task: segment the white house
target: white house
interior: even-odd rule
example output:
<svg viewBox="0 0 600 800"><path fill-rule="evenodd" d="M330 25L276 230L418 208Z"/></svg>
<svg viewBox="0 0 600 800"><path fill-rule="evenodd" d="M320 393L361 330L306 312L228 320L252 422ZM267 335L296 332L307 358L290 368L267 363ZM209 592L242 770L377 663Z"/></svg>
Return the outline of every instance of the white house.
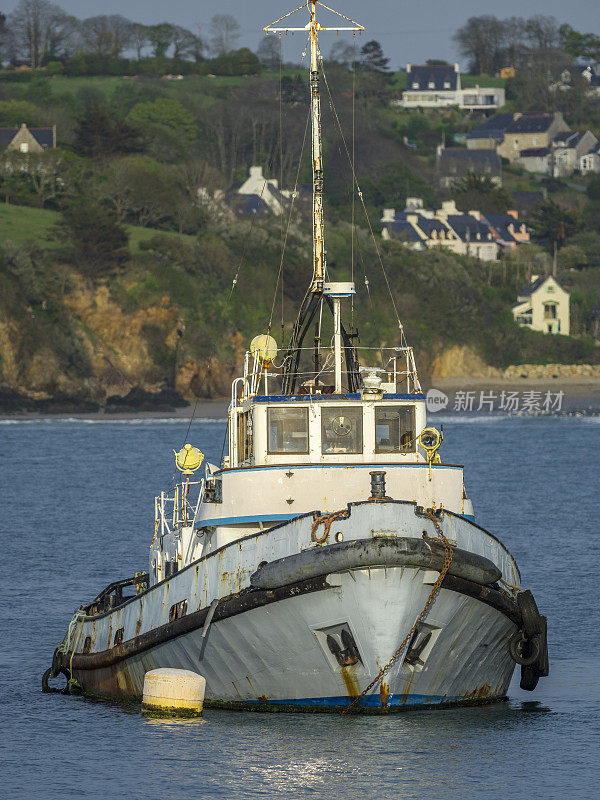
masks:
<svg viewBox="0 0 600 800"><path fill-rule="evenodd" d="M406 68L407 84L401 100L393 100L393 104L408 108L445 108L453 106L468 110L479 111L493 111L505 104L505 92L503 88L474 87L462 89L459 66L456 62L454 65L427 65L423 66L408 64Z"/></svg>
<svg viewBox="0 0 600 800"><path fill-rule="evenodd" d="M565 291L552 276L544 276L532 275L531 282L526 288L519 293L517 301L512 307L512 313L517 323L521 326L548 334L556 334L569 335L570 323L569 292Z"/></svg>
<svg viewBox="0 0 600 800"><path fill-rule="evenodd" d="M456 207L454 201L443 202L442 207L435 212L424 208L421 198L407 198L407 206L403 212L398 212L394 209L384 209L381 221L383 239L397 239L411 249L420 251L428 249L443 248L460 255L470 256L485 261L497 259L500 245L491 227L478 211L463 214Z"/></svg>
<svg viewBox="0 0 600 800"><path fill-rule="evenodd" d="M574 171L579 169L580 161L581 157L593 151L598 144L598 140L594 134L590 130L586 131L563 132L556 135L553 142L554 150L553 154L554 164L554 177L561 177L571 175Z"/></svg>
<svg viewBox="0 0 600 800"><path fill-rule="evenodd" d="M280 191L277 179L266 179L263 175L261 166L250 166L249 176L246 181L236 188L237 194L251 196L258 198L267 206L271 212L277 215L281 214L287 204L289 197L289 193Z"/></svg>
<svg viewBox="0 0 600 800"><path fill-rule="evenodd" d="M600 142L588 153L579 157L579 169L582 174L585 174L593 172L598 173L600 172Z"/></svg>

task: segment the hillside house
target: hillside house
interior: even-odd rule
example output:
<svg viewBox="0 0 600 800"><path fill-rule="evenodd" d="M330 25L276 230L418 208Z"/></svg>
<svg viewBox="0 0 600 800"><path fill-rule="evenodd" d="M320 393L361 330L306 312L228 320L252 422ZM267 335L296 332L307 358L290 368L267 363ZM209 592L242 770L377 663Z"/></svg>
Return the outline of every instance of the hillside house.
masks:
<svg viewBox="0 0 600 800"><path fill-rule="evenodd" d="M517 113L501 113L487 119L481 124L467 134L466 144L469 149L496 149L498 145L502 143L507 129L515 120L520 115Z"/></svg>
<svg viewBox="0 0 600 800"><path fill-rule="evenodd" d="M498 88L478 87L462 88L459 66L456 62L454 65L418 65L406 64L406 88L401 99L392 103L407 108L443 108L456 107L467 110L486 112L493 111L505 103L505 89Z"/></svg>
<svg viewBox="0 0 600 800"><path fill-rule="evenodd" d="M506 127L503 140L496 148L498 154L502 157L506 158L512 163L518 160L523 150L548 148L556 135L570 130L560 111L552 114L524 114L520 115Z"/></svg>
<svg viewBox="0 0 600 800"><path fill-rule="evenodd" d="M539 148L528 148L520 151L514 163L529 172L541 174L549 174L551 170L551 150L547 147Z"/></svg>
<svg viewBox="0 0 600 800"><path fill-rule="evenodd" d="M0 151L17 151L23 153L40 153L48 149L52 149L56 148L56 126L47 126L30 128L24 123L19 127L8 127L0 128Z"/></svg>
<svg viewBox="0 0 600 800"><path fill-rule="evenodd" d="M260 218L265 218L272 214L279 215L287 209L292 201L294 193L294 189L280 188L276 179L268 179L263 176L262 166L251 166L249 172L249 177L241 184L235 184L227 191L225 198L227 203L237 216L250 218L256 216ZM296 189L296 204L310 202L312 198L312 186L300 185Z"/></svg>
<svg viewBox="0 0 600 800"><path fill-rule="evenodd" d="M519 220L519 215L517 210L509 210L505 213L485 213L480 216L489 226L494 236L502 249L507 250L514 249L518 244L530 242L530 233L523 221Z"/></svg>
<svg viewBox="0 0 600 800"><path fill-rule="evenodd" d="M589 131L564 132L555 136L553 142L554 177L562 177L570 175L580 167L580 161L581 157L593 151L598 144L598 140L594 134Z"/></svg>
<svg viewBox="0 0 600 800"><path fill-rule="evenodd" d="M419 251L437 248L443 248L460 255L466 255L487 261L497 259L499 244L489 225L478 212L463 214L456 208L454 201L443 202L441 210L433 211L424 209L421 198L408 198L406 209L402 212L398 212L394 209L384 209L381 221L383 238L401 241L411 249Z"/></svg>
<svg viewBox="0 0 600 800"><path fill-rule="evenodd" d="M486 149L480 150L460 148L446 148L439 146L437 152L436 168L440 185L445 188L449 188L470 173L488 177L497 185L502 185L502 168L500 158L494 149Z"/></svg>
<svg viewBox="0 0 600 800"><path fill-rule="evenodd" d="M582 174L593 173L600 173L600 141L590 152L580 157L579 162L579 169Z"/></svg>
<svg viewBox="0 0 600 800"><path fill-rule="evenodd" d="M553 276L545 276L532 275L531 283L518 294L517 301L512 307L512 313L517 323L521 326L547 334L558 334L569 335L570 329L570 313L569 302L570 294L561 287Z"/></svg>

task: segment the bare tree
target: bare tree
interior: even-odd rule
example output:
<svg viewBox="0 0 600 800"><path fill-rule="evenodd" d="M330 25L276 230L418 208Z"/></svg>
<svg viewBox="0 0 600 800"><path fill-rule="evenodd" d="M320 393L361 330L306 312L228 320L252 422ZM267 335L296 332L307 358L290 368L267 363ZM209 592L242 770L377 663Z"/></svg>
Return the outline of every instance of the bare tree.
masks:
<svg viewBox="0 0 600 800"><path fill-rule="evenodd" d="M108 56L118 56L133 43L134 24L120 15L101 15L84 20L81 24L81 33L85 49L90 52Z"/></svg>
<svg viewBox="0 0 600 800"><path fill-rule="evenodd" d="M343 41L337 41L331 47L329 55L329 60L347 67L347 68L351 69L355 61L358 60L358 55L353 46Z"/></svg>
<svg viewBox="0 0 600 800"><path fill-rule="evenodd" d="M280 38L273 36L267 36L262 38L257 48L257 55L262 65L268 68L272 68L278 66L280 61Z"/></svg>
<svg viewBox="0 0 600 800"><path fill-rule="evenodd" d="M32 68L38 68L46 60L59 55L73 33L75 19L68 15L60 8L47 0L20 0L18 6L9 16L9 24L14 40L15 54L28 60Z"/></svg>
<svg viewBox="0 0 600 800"><path fill-rule="evenodd" d="M536 15L526 20L525 31L526 35L532 48L542 50L547 50L558 49L560 42L559 26L557 21L554 17L541 15Z"/></svg>
<svg viewBox="0 0 600 800"><path fill-rule="evenodd" d="M172 42L173 48L173 58L177 60L181 60L192 57L197 61L200 61L202 57L203 45L201 38L188 29L176 25L173 29Z"/></svg>
<svg viewBox="0 0 600 800"><path fill-rule="evenodd" d="M241 33L240 25L232 15L218 14L212 17L210 25L210 30L212 35L211 44L211 51L217 56L231 52L239 40Z"/></svg>
<svg viewBox="0 0 600 800"><path fill-rule="evenodd" d="M142 52L149 42L149 36L148 27L140 23L136 23L133 25L132 36L132 44L136 51L137 59L140 60L142 56Z"/></svg>

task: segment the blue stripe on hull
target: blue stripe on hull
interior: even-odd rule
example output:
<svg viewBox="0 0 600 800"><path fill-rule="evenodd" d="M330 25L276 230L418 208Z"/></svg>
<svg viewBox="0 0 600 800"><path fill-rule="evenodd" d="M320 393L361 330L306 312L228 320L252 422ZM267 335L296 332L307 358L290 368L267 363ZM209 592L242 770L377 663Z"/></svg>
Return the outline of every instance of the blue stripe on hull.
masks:
<svg viewBox="0 0 600 800"><path fill-rule="evenodd" d="M407 697L401 694L391 694L388 698L386 708L404 706L405 707L429 705L439 705L443 703L457 703L461 701L466 701L464 697L412 694ZM332 697L289 699L285 699L274 701L268 701L268 704L287 706L339 707L349 705L353 700L347 696L332 696ZM381 697L377 694L365 696L360 702L360 707L382 708ZM259 704L261 701L244 701Z"/></svg>

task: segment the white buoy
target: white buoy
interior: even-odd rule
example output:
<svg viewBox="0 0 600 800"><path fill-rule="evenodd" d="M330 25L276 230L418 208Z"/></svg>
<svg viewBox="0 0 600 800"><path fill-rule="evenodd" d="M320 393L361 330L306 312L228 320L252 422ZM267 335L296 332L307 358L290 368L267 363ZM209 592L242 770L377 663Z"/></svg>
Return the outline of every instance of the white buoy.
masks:
<svg viewBox="0 0 600 800"><path fill-rule="evenodd" d="M145 674L143 692L142 712L153 714L181 716L200 716L202 712L206 682L205 678L196 672L180 669L164 668L150 671Z"/></svg>

